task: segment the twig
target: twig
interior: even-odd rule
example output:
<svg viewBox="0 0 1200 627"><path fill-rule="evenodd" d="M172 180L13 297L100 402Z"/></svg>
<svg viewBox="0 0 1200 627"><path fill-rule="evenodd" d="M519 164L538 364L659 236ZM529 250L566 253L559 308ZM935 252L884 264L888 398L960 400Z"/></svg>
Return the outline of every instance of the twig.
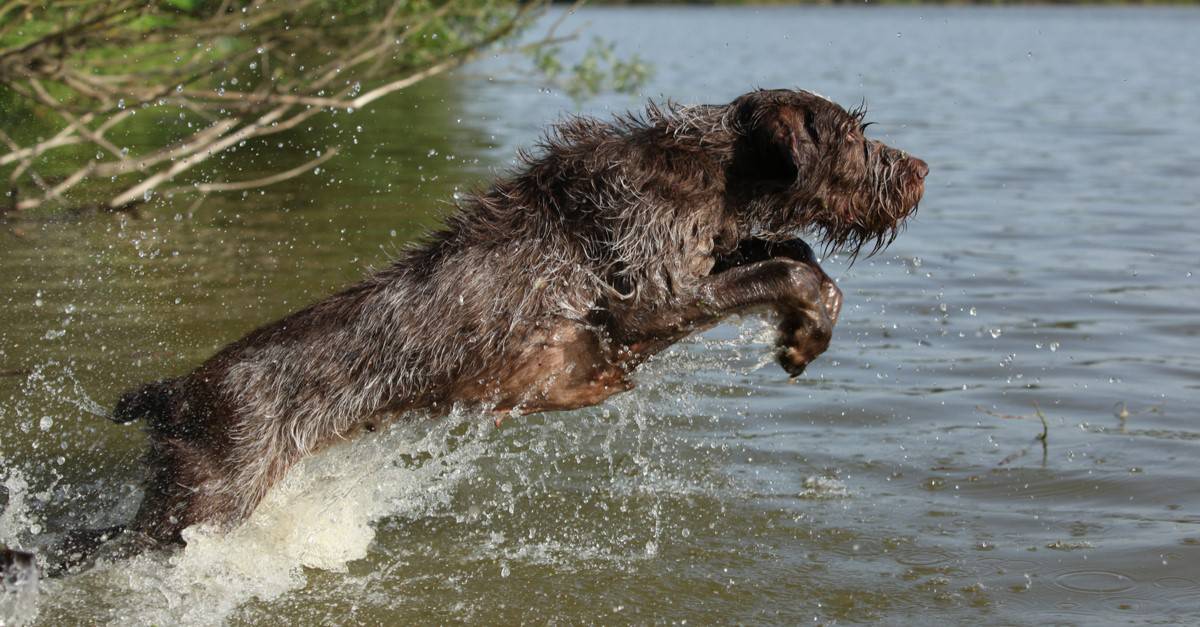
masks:
<svg viewBox="0 0 1200 627"><path fill-rule="evenodd" d="M206 183L174 188L169 192L197 191L204 193L235 191L264 187L296 177L316 167L332 158L339 152L337 147L327 147L322 155L316 158L289 170L265 177L244 181L220 183Z"/></svg>
<svg viewBox="0 0 1200 627"><path fill-rule="evenodd" d="M127 3L116 3L113 10L82 21L69 27L46 35L23 46L16 46L0 51L0 61L6 60L7 58L21 54L25 54L52 41L62 41L70 36L109 19L124 14L127 19L135 19L137 15L131 15L129 9L131 5Z"/></svg>
<svg viewBox="0 0 1200 627"><path fill-rule="evenodd" d="M1043 454L1042 461L1043 466L1046 465L1048 457L1048 422L1037 401L1034 401L1035 415L1040 420L1042 427L1042 431L1039 435L1035 436L1034 440L1040 442ZM1013 420L1021 420L1030 418L1034 416L1006 414L993 411L980 405L976 405L976 410L982 413L999 418ZM1003 466L1025 455L1028 451L1028 446L1018 452L1010 455L1001 460L998 465Z"/></svg>
<svg viewBox="0 0 1200 627"><path fill-rule="evenodd" d="M452 1L417 7L404 0L354 6L362 10L345 9L336 25L310 19L314 9L328 0L298 0L294 2L249 2L243 11L233 10L242 3L225 0L199 18L170 19L150 32L126 26L131 19L161 10L158 4L144 0L114 0L96 10L86 3L59 3L63 25L47 35L0 50L0 84L17 96L55 114L62 125L52 137L23 146L4 135L8 151L0 157L0 167L12 165L8 211L26 210L52 203L66 204L66 193L88 180L120 185L98 208L124 212L148 200L156 189L242 142L292 129L314 116L332 109L357 109L434 76L460 67L531 21L530 15L547 4L539 1L519 4L496 23L492 9ZM134 156L105 135L147 105L173 105L210 121L161 147ZM455 21L488 20L458 49L411 56L412 50L399 47L411 38ZM112 158L91 160L49 185L33 168L47 152L87 143L111 154ZM177 185L169 191L192 190L203 194L256 188L293 178L336 156L336 145L301 166L252 180ZM120 56L86 55L91 47L110 48L137 47L142 58L174 55L175 63L133 72L120 66ZM229 77L238 78L251 58L261 66L244 89L223 89ZM386 67L387 77L360 94L356 85ZM564 15L557 19L543 40L522 46L552 45ZM205 42L227 35L234 44L216 50ZM59 17L44 5L28 3L27 11ZM12 15L20 1L0 5L0 15ZM22 181L36 186L37 195L19 194ZM304 68L314 56L320 60L316 67ZM396 66L401 57L410 68Z"/></svg>
<svg viewBox="0 0 1200 627"><path fill-rule="evenodd" d="M1045 416L1041 410L1037 401L1034 401L1035 412L1043 427L1043 431L1036 439L1042 441L1044 447L1048 440L1048 424Z"/></svg>
<svg viewBox="0 0 1200 627"><path fill-rule="evenodd" d="M56 111L67 123L71 128L91 141L107 150L119 160L123 161L127 159L126 155L99 133L92 131L85 122L75 116L64 108L60 107L60 102L54 100L37 79L31 78L29 82L39 100Z"/></svg>

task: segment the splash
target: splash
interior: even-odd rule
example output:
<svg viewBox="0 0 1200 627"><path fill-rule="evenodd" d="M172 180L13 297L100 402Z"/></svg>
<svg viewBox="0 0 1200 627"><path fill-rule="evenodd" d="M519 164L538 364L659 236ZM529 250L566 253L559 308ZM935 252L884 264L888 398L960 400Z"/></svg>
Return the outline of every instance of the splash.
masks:
<svg viewBox="0 0 1200 627"><path fill-rule="evenodd" d="M15 548L22 546L27 531L36 524L30 519L27 499L29 492L30 485L21 472L15 469L9 469L4 477L0 477L0 491L7 495L7 502L0 514L0 546ZM0 457L0 467L4 467L4 459Z"/></svg>
<svg viewBox="0 0 1200 627"><path fill-rule="evenodd" d="M11 566L11 571L6 567L0 578L0 627L24 625L32 622L37 616L38 573L36 568L19 561ZM5 556L0 555L0 560Z"/></svg>
<svg viewBox="0 0 1200 627"><path fill-rule="evenodd" d="M364 558L376 534L372 523L385 516L421 516L446 508L455 485L474 471L474 462L487 451L491 426L477 416L457 414L446 419L420 424L398 424L376 437L334 447L297 465L244 524L226 533L197 526L184 531L187 547L173 554L146 554L130 559L102 562L87 572L54 582L42 599L48 616L76 616L78 610L94 617L96 598L116 623L211 625L224 622L241 606L252 600L269 601L308 585L307 568L344 573L351 562ZM89 591L91 608L85 610L76 598L80 589Z"/></svg>
<svg viewBox="0 0 1200 627"><path fill-rule="evenodd" d="M33 621L37 614L38 580L36 570L17 570L9 577L0 580L0 627L24 625ZM1 502L5 508L0 513L0 547L19 548L22 544L21 537L30 526L26 498L30 485L18 471L10 470L0 483L3 488L2 493L7 495L7 503ZM4 467L4 459L0 456L0 468Z"/></svg>
<svg viewBox="0 0 1200 627"><path fill-rule="evenodd" d="M707 370L745 372L758 367L763 347L745 348L744 343L764 340L774 329L756 321L714 337L698 338L673 349L672 355L645 365L637 393L620 396L604 406L576 414L529 417L522 430L497 432L489 419L466 411L439 420L404 423L304 459L272 490L247 522L225 533L199 526L185 530L186 548L100 562L89 571L44 583L39 619L47 624L86 622L199 625L236 622L259 613L265 604L285 603L297 592L343 598L343 592L323 588L350 586L357 595L381 580L408 581L404 571L413 566L415 578L428 575L408 551L373 548L377 532L387 534L391 519L416 520L447 517L455 540L434 551L442 558L505 576L511 569L543 564L564 572L600 567L621 569L655 559L686 531L693 496L702 499L718 487L709 474L695 471L713 464L713 453L672 435L668 425L715 421L693 405L694 388L708 380ZM549 473L582 476L586 507L555 511L553 525L529 524L530 507L545 505L539 496ZM588 507L622 514L593 520ZM0 528L20 530L27 521L21 520ZM372 575L355 574L371 563ZM472 496L453 503L456 494Z"/></svg>
<svg viewBox="0 0 1200 627"><path fill-rule="evenodd" d="M819 476L809 476L803 480L803 488L798 495L799 499L820 500L847 498L851 495L845 483L837 479Z"/></svg>

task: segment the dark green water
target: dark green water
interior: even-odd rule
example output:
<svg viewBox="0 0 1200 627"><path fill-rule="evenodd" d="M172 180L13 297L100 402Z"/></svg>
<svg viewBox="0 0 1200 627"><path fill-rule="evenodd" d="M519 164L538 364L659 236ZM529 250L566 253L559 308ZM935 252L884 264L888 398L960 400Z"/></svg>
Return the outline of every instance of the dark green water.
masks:
<svg viewBox="0 0 1200 627"><path fill-rule="evenodd" d="M113 623L721 623L1190 624L1200 621L1200 280L1195 275L1200 226L1200 84L1194 79L1200 11L1170 9L663 9L588 9L574 19L656 64L657 74L643 95L721 103L754 86L801 86L851 105L867 99L876 136L925 158L933 169L918 218L888 251L849 267L838 257L825 263L847 294L847 307L830 350L795 385L768 359L769 328L755 319L727 325L667 352L641 372L638 390L593 409L508 420L499 431L478 415L394 428L311 460L296 470L246 525L226 537L196 531L182 554L143 556L44 585L36 620L42 624ZM247 196L159 200L142 220L18 221L0 244L0 480L7 486L0 543L31 547L68 527L118 523L136 508L142 435L94 416L132 384L188 369L240 334L351 282L437 220L456 191L481 183L574 103L504 73L508 61L488 61L357 114L323 118L279 147L248 147L248 153L291 155L341 137L349 150L314 174ZM605 96L583 105L596 114L638 106L639 97ZM253 177L252 161L234 158L213 174ZM1038 407L1048 420L1047 446L1039 443Z"/></svg>

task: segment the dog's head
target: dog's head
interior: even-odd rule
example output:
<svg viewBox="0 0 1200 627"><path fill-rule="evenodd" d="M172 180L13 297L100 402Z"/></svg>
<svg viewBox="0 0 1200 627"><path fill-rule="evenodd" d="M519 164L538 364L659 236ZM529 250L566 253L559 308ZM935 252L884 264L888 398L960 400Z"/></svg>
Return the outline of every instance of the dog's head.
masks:
<svg viewBox="0 0 1200 627"><path fill-rule="evenodd" d="M825 98L807 91L781 90L761 90L741 96L728 106L731 125L738 137L728 186L737 203L744 231L766 238L793 236L797 231L813 231L832 249L847 249L855 255L870 243L872 254L890 243L921 200L928 168L924 161L865 137L864 110L848 111Z"/></svg>

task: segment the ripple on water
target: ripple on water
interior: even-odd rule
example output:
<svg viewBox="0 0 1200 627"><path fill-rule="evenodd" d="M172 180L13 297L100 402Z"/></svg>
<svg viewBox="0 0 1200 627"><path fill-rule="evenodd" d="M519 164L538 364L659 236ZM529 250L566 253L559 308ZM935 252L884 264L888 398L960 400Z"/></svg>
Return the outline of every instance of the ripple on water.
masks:
<svg viewBox="0 0 1200 627"><path fill-rule="evenodd" d="M953 560L955 557L953 553L947 550L934 547L925 548L919 547L898 552L896 557L896 561L902 564L910 566L932 566L942 564Z"/></svg>
<svg viewBox="0 0 1200 627"><path fill-rule="evenodd" d="M1054 579L1055 584L1069 591L1093 594L1112 594L1130 591L1137 587L1137 582L1125 575L1116 572L1097 570L1090 570L1086 571L1073 571L1061 574Z"/></svg>
<svg viewBox="0 0 1200 627"><path fill-rule="evenodd" d="M1176 591L1179 590L1192 590L1200 588L1200 584L1195 580L1185 577L1171 576L1169 577L1163 577L1156 579L1153 583L1154 586L1163 589Z"/></svg>

